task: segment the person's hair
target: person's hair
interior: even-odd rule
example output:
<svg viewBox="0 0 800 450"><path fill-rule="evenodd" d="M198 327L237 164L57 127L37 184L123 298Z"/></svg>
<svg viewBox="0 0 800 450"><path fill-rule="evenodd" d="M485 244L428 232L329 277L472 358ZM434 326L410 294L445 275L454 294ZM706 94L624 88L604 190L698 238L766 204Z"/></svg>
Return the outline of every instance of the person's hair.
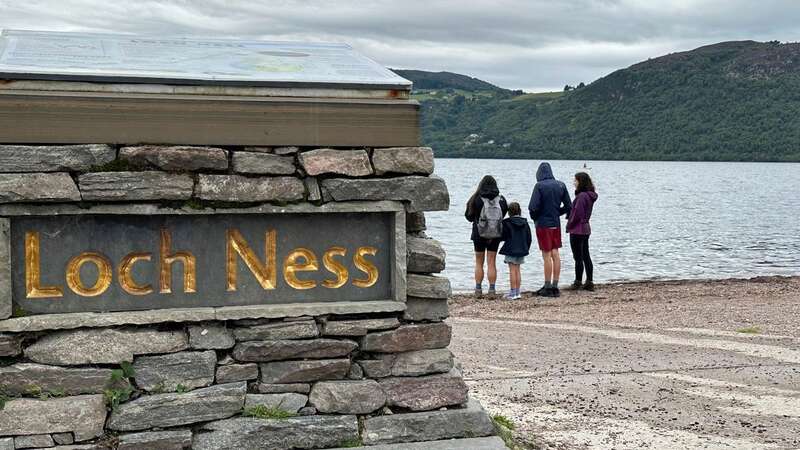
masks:
<svg viewBox="0 0 800 450"><path fill-rule="evenodd" d="M521 214L521 208L518 202L511 202L508 206L508 212L509 216L520 216Z"/></svg>
<svg viewBox="0 0 800 450"><path fill-rule="evenodd" d="M490 175L485 175L479 183L475 192L469 199L467 204L467 208L471 216L474 214L474 207L475 199L479 197L482 191L492 188L497 191L497 183L494 177Z"/></svg>
<svg viewBox="0 0 800 450"><path fill-rule="evenodd" d="M592 181L590 176L585 172L577 172L575 175L575 179L579 182L575 190L575 195L580 193L589 191L594 192L595 188Z"/></svg>

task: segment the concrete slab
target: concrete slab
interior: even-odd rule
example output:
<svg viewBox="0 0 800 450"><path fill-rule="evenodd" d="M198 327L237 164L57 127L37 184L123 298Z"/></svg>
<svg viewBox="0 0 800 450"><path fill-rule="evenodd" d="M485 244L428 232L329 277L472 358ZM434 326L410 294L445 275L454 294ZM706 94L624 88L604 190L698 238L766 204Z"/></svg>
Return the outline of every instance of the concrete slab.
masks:
<svg viewBox="0 0 800 450"><path fill-rule="evenodd" d="M359 449L370 450L508 450L508 448L499 437L486 437L482 438L458 439L412 443L406 443L382 445L359 447ZM329 449L332 450L346 450L345 448Z"/></svg>

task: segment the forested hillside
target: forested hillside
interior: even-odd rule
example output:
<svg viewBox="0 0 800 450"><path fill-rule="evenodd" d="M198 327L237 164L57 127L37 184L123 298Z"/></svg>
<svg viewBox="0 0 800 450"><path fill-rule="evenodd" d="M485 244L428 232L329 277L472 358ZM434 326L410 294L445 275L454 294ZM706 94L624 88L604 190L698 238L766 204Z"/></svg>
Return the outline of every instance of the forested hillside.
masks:
<svg viewBox="0 0 800 450"><path fill-rule="evenodd" d="M415 96L423 104L423 141L435 149L437 156L504 158L767 161L800 161L800 44L763 43L745 41L722 43L652 59L615 72L585 86L564 92L536 94L523 94L464 80L477 80L467 77L438 77L432 72L398 71L415 83Z"/></svg>

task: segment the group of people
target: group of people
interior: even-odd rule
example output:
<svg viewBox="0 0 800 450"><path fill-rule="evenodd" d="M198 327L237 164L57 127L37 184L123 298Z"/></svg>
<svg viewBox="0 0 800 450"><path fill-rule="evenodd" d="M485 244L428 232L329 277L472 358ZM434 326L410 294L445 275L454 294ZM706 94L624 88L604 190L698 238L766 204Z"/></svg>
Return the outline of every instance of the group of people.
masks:
<svg viewBox="0 0 800 450"><path fill-rule="evenodd" d="M590 220L597 194L590 176L585 171L574 174L574 202L570 197L566 185L554 178L550 164L544 161L537 169L536 182L528 206L529 213L534 222L537 242L543 258L544 276L544 285L534 293L540 297L560 297L559 283L561 264L559 250L562 246L560 217L564 215L567 219L566 231L570 236L570 244L575 264L575 280L572 285L572 289L594 290L593 277L593 266L589 251L589 238L591 234ZM500 194L496 180L487 174L480 182L477 189L467 202L465 216L472 224L472 237L475 253L475 295L483 296L484 262L489 283L488 295L496 295L496 256L499 250L509 268L510 288L507 299L521 299L521 276L520 267L529 253L532 242L532 232L527 220L523 217L519 203L508 201Z"/></svg>

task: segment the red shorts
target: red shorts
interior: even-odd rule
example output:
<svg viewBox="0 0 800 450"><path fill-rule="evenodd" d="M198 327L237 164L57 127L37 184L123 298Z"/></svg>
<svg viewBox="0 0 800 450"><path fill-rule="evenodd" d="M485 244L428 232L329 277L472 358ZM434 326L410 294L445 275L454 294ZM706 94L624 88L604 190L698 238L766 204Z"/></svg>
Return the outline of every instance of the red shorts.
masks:
<svg viewBox="0 0 800 450"><path fill-rule="evenodd" d="M536 233L539 249L546 252L556 249L560 249L562 247L561 234L561 228L542 228L536 227Z"/></svg>

